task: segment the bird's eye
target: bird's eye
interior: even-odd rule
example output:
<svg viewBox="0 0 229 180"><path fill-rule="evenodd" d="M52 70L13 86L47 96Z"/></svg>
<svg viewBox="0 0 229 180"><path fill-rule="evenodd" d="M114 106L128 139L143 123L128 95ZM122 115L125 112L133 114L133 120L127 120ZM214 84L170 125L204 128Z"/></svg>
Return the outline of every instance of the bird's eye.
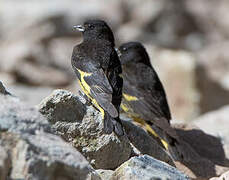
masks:
<svg viewBox="0 0 229 180"><path fill-rule="evenodd" d="M90 24L87 26L91 29L94 29L94 25Z"/></svg>
<svg viewBox="0 0 229 180"><path fill-rule="evenodd" d="M127 50L124 46L122 50L125 51Z"/></svg>

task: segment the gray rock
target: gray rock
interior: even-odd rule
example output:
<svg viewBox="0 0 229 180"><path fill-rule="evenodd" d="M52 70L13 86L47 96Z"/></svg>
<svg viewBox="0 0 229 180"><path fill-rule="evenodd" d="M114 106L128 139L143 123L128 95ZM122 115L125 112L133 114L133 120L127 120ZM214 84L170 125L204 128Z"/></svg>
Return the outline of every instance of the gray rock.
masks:
<svg viewBox="0 0 229 180"><path fill-rule="evenodd" d="M88 106L85 104L85 99L78 97L67 91L61 90L56 90L48 97L42 101L38 107L40 112L52 123L58 134L60 134L66 141L71 142L71 144L85 156L96 169L113 169L117 167L122 163L126 161L130 157L131 149L128 139L125 135L121 137L118 137L113 133L109 135L103 133L103 128L102 117L99 111L96 110L92 105Z"/></svg>
<svg viewBox="0 0 229 180"><path fill-rule="evenodd" d="M8 93L0 80L0 93L5 94L3 95L9 94L9 91Z"/></svg>
<svg viewBox="0 0 229 180"><path fill-rule="evenodd" d="M109 170L99 169L95 171L100 175L100 176L102 180L107 180L111 179L111 177L114 172L115 171Z"/></svg>
<svg viewBox="0 0 229 180"><path fill-rule="evenodd" d="M2 133L1 140L0 144L8 148L8 152L11 156L11 166L10 179L24 179L45 180L64 179L69 180L78 179L83 180L87 178L92 171L95 177L99 180L100 179L96 172L93 172L94 171L84 157L77 151L71 146L62 140L61 138L51 134L41 132L34 135L28 133L24 133L20 135L17 135L13 133Z"/></svg>
<svg viewBox="0 0 229 180"><path fill-rule="evenodd" d="M6 176L2 171L3 169L6 174L10 168L10 177L13 179L33 179L38 180L63 179L67 179L71 180L76 179L90 179L99 180L100 178L98 174L93 169L82 155L77 150L57 136L52 134L54 132L46 119L40 114L36 108L30 107L19 101L19 99L9 96L0 95L0 133L1 131L0 147L3 147L8 155L11 163L8 169L8 163L4 162L8 162L7 156L4 156L4 150L1 154L0 161L5 163L4 164L3 168L0 163L0 171L1 176Z"/></svg>
<svg viewBox="0 0 229 180"><path fill-rule="evenodd" d="M163 180L167 179L172 180L188 180L189 178L184 174L179 171L175 168L165 163L155 159L147 155L141 155L143 156L133 157L129 160L121 165L120 167L116 169L111 179L127 180L125 179L137 180L141 179L148 180L152 179L157 180Z"/></svg>
<svg viewBox="0 0 229 180"><path fill-rule="evenodd" d="M18 99L10 96L6 96L0 95L0 131L6 131L18 133L22 133L24 132L34 134L37 132L35 131L53 132L48 122L36 109L36 108L28 106L23 103Z"/></svg>
<svg viewBox="0 0 229 180"><path fill-rule="evenodd" d="M42 66L38 64L36 65L33 64L35 63L24 62L20 62L22 63L18 63L18 65L15 69L18 80L19 81L30 85L57 86L61 86L68 85L71 81L68 77L64 72L49 66Z"/></svg>
<svg viewBox="0 0 229 180"><path fill-rule="evenodd" d="M165 162L173 166L175 166L172 159L169 155L159 144L154 138L148 135L148 133L141 128L137 126L132 123L127 121L123 121L123 125L125 129L127 135L133 147L134 154L138 155L145 154L149 155L157 159Z"/></svg>
<svg viewBox="0 0 229 180"><path fill-rule="evenodd" d="M39 104L41 100L42 99L48 96L53 90L53 88L49 87L43 87L45 86L39 87L29 86L22 84L18 84L14 85L10 85L7 87L10 92L17 97L22 101L29 105L33 106Z"/></svg>

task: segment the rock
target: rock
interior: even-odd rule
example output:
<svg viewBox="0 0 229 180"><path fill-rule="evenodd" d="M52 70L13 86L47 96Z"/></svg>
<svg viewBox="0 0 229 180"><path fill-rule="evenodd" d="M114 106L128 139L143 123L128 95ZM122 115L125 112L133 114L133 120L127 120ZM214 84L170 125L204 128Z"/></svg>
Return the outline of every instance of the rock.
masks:
<svg viewBox="0 0 229 180"><path fill-rule="evenodd" d="M111 170L107 170L99 169L95 171L100 175L100 176L102 180L110 180L112 175L112 174L115 172Z"/></svg>
<svg viewBox="0 0 229 180"><path fill-rule="evenodd" d="M75 178L84 180L93 170L89 168L91 167L84 157L72 147L66 143L57 136L46 133L40 133L34 135L28 133L24 133L20 136L12 133L2 133L1 140L1 144L4 144L4 146L8 146L11 155L12 167L10 177L13 179L30 179L44 180L65 179L73 180Z"/></svg>
<svg viewBox="0 0 229 180"><path fill-rule="evenodd" d="M111 179L117 179L121 180L130 179L134 180L145 179L161 179L188 180L189 178L184 174L179 171L175 168L165 163L155 159L147 155L141 155L143 156L133 157L129 160L116 169Z"/></svg>
<svg viewBox="0 0 229 180"><path fill-rule="evenodd" d="M60 134L63 138L69 142L87 158L93 166L97 169L114 169L124 162L130 157L131 149L128 139L125 135L121 137L118 137L113 133L109 135L103 133L103 128L102 117L100 113L91 105L89 106L82 103L85 103L85 99L78 97L67 91L61 90L56 90L48 97L42 101L38 108L41 113L52 123L58 134Z"/></svg>
<svg viewBox="0 0 229 180"><path fill-rule="evenodd" d="M3 147L9 156L10 168L8 168L9 163L5 163L3 168L0 163L0 176L5 176L1 171L5 167L5 174L10 169L10 179L35 179L39 180L58 179L78 179L86 179L88 176L92 179L97 180L101 179L82 155L70 145L65 142L58 136L50 134L54 132L46 119L38 112L36 108L30 107L19 101L19 99L9 96L0 95L0 132L1 136L0 143L0 147ZM1 154L0 161L8 161L3 151Z"/></svg>
<svg viewBox="0 0 229 180"><path fill-rule="evenodd" d="M229 144L229 130L227 127L228 123L229 109L229 105L228 105L219 109L205 114L201 116L194 120L194 124L204 131L216 137L219 137L222 141L225 144Z"/></svg>
<svg viewBox="0 0 229 180"><path fill-rule="evenodd" d="M199 95L196 87L195 68L196 70L195 57L191 53L184 51L180 51L165 49L156 48L152 46L146 46L148 52L151 58L151 62L158 74L164 86L167 95L167 99L170 106L170 109L172 113L172 119L176 120L180 122L183 121L187 121L196 117L199 113Z"/></svg>
<svg viewBox="0 0 229 180"><path fill-rule="evenodd" d="M10 171L11 164L10 159L6 151L3 147L0 146L0 179L5 180L3 179L7 179L7 176Z"/></svg>
<svg viewBox="0 0 229 180"><path fill-rule="evenodd" d="M68 73L69 74L69 78L71 78L71 81L75 76L75 74L72 68L71 61L71 59L73 48L76 44L80 44L82 40L82 36L81 38L75 38L71 37L69 38L63 37L59 37L61 38L55 38L50 42L48 46L48 50L50 54L50 61L51 65L60 69Z"/></svg>
<svg viewBox="0 0 229 180"><path fill-rule="evenodd" d="M9 96L4 96L0 95L0 131L5 131L17 133L30 132L28 133L35 134L36 130L47 132L53 132L47 120L33 107L28 106L23 103L19 101L19 99Z"/></svg>
<svg viewBox="0 0 229 180"><path fill-rule="evenodd" d="M123 125L127 135L134 149L133 150L136 155L146 154L151 156L157 159L165 162L173 166L175 166L172 159L168 154L158 143L153 137L149 136L148 133L141 128L127 121L123 121Z"/></svg>
<svg viewBox="0 0 229 180"><path fill-rule="evenodd" d="M214 44L214 43L222 41L228 38L229 32L228 34L229 24L225 19L229 17L229 14L227 10L229 8L229 4L227 0L215 1L195 0L191 2L189 1L185 1L185 5L187 9L188 12L191 13L194 18L195 18L198 25L207 38L208 41L211 41L207 44L211 43Z"/></svg>
<svg viewBox="0 0 229 180"><path fill-rule="evenodd" d="M29 86L22 84L18 84L14 85L9 85L8 88L10 92L16 96L21 100L25 102L26 102L26 104L33 106L39 104L41 100L42 99L48 96L53 90L53 88L49 87L44 87L46 86L39 87Z"/></svg>
<svg viewBox="0 0 229 180"><path fill-rule="evenodd" d="M1 81L0 82L0 93L5 94L3 95L9 94L6 90Z"/></svg>
<svg viewBox="0 0 229 180"><path fill-rule="evenodd" d="M228 171L224 173L219 177L215 177L208 179L211 180L228 180L229 178L229 171Z"/></svg>
<svg viewBox="0 0 229 180"><path fill-rule="evenodd" d="M63 72L47 66L41 66L32 64L34 63L25 62L24 63L20 63L16 68L15 70L17 75L18 81L21 82L31 85L36 85L55 86L62 86L66 85L70 83L68 76Z"/></svg>
<svg viewBox="0 0 229 180"><path fill-rule="evenodd" d="M203 113L217 109L225 105L229 104L229 62L228 60L229 56L228 48L229 42L223 42L219 43L215 43L207 47L201 51L198 55L198 60L196 72L197 79L197 83L201 97L200 102L200 107L201 113Z"/></svg>

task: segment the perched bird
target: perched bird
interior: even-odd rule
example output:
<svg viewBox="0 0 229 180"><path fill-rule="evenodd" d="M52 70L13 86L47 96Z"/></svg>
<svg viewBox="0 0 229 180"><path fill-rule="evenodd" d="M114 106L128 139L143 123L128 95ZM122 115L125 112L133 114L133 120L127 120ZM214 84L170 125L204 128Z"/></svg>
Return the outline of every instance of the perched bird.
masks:
<svg viewBox="0 0 229 180"><path fill-rule="evenodd" d="M171 113L167 101L165 92L162 84L157 74L152 66L151 67L150 59L144 47L138 42L128 42L130 43L125 43L120 46L117 51L122 65L122 71L123 83L123 97L121 107L125 113L135 121L139 123L151 134L157 138L159 138L164 147L170 152L174 159L182 158L182 152L180 152L179 146L178 138L174 129L170 125Z"/></svg>
<svg viewBox="0 0 229 180"><path fill-rule="evenodd" d="M114 37L112 31L108 25L104 21L100 20L88 20L82 25L74 26L74 28L82 32L83 36L83 41L81 44L74 46L71 62L75 73L79 81L80 86L85 94L94 106L101 112L104 123L104 132L109 135L113 131L120 136L124 134L120 119L119 118L119 109L122 97L122 91L123 81L121 77L119 76L122 71L120 61L118 57L117 53L114 48Z"/></svg>

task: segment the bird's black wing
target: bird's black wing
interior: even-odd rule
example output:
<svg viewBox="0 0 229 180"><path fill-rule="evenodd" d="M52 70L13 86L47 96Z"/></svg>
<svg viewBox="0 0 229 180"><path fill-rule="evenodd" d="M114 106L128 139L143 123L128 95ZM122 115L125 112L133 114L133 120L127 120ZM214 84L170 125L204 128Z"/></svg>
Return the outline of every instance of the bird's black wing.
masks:
<svg viewBox="0 0 229 180"><path fill-rule="evenodd" d="M168 106L165 93L160 81L156 74L156 72L151 68L145 65L142 64L138 64L133 67L129 66L128 68L125 68L125 72L123 72L124 80L124 87L123 92L128 94L129 95L137 98L137 100L127 101L125 100L135 113L141 115L139 116L145 120L154 120L162 118L166 118L169 123L170 117L171 119L170 113L169 106Z"/></svg>
<svg viewBox="0 0 229 180"><path fill-rule="evenodd" d="M73 52L72 59L72 65L75 72L79 79L81 79L81 72L85 72L91 75L84 76L84 80L90 88L89 92L92 98L94 98L98 104L100 106L112 116L110 117L118 117L118 112L117 110L112 103L112 98L113 90L109 82L103 69L99 63L90 59L87 55L80 52L78 47L75 47Z"/></svg>

